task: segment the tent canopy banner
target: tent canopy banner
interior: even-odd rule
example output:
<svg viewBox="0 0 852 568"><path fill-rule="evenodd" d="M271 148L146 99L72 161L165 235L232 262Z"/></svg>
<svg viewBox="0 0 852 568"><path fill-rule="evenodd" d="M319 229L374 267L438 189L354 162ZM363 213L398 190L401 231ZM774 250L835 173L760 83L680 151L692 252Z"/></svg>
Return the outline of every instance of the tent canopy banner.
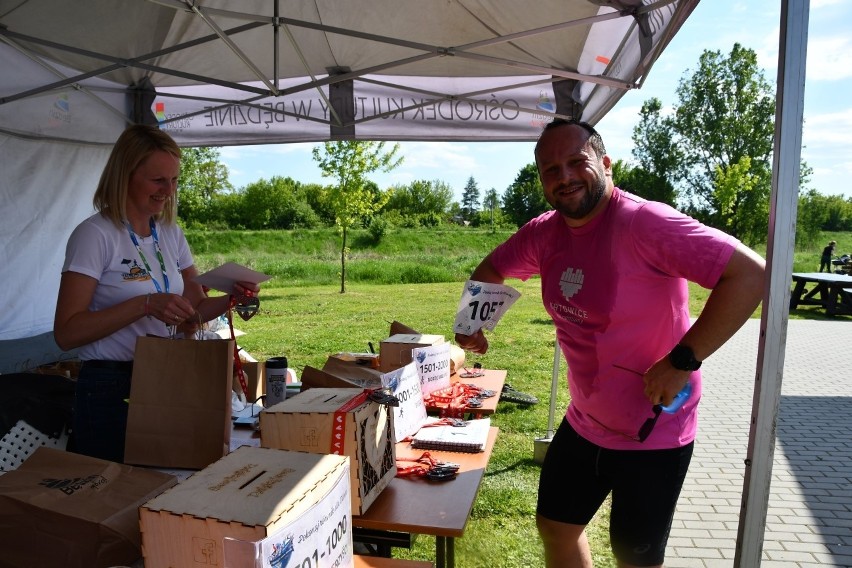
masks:
<svg viewBox="0 0 852 568"><path fill-rule="evenodd" d="M380 0L344 5L332 0L76 0L0 0L0 42L4 46L0 99L0 130L27 136L93 139L108 145L117 137L115 116L133 122L154 121L170 123L184 145L222 145L338 139L479 140L531 140L539 134L541 119L529 118L544 110L548 120L556 114L597 122L629 89L639 87L656 59L696 5L698 0L537 0L533 6L513 0L430 0L416 1ZM90 119L101 114L112 114L107 133L87 134L72 118ZM60 106L65 127L43 112L46 104ZM34 101L39 112L20 112ZM87 108L86 98L101 109Z"/></svg>
<svg viewBox="0 0 852 568"><path fill-rule="evenodd" d="M406 88L390 88L382 78L367 77L376 81L358 82L351 98L340 101L308 91L280 97L269 97L246 104L211 105L199 96L201 90L222 100L233 100L232 89L221 87L189 87L169 89L168 94L158 95L153 109L160 124L182 145L201 146L220 144L223 138L239 144L324 141L329 139L329 127L334 109L349 109L360 137L376 140L442 140L453 139L528 140L536 137L555 111L555 96L550 80L538 86L535 78L530 78L531 87L516 87L513 78L469 78L466 92L487 94L449 99L423 93L439 80L426 77L405 77Z"/></svg>

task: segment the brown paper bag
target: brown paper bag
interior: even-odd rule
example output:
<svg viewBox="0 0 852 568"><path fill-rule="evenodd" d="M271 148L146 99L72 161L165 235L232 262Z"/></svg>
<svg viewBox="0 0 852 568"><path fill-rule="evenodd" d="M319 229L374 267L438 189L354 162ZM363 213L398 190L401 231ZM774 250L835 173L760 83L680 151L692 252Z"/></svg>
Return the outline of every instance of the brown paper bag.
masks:
<svg viewBox="0 0 852 568"><path fill-rule="evenodd" d="M0 566L28 568L43 566L70 568L96 568L131 564L142 557L138 509L143 504L177 483L175 476L155 471L132 467L52 448L39 447L17 469L0 476Z"/></svg>
<svg viewBox="0 0 852 568"><path fill-rule="evenodd" d="M139 337L136 346L130 395L124 463L170 468L202 469L228 453L231 433L231 402L234 344L232 340L198 340Z"/></svg>

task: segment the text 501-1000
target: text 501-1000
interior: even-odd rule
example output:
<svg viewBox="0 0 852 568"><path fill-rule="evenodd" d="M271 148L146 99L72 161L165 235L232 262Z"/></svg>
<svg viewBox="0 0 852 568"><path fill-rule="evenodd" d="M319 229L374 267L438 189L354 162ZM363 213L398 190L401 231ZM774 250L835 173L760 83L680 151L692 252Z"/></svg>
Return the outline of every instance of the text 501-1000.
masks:
<svg viewBox="0 0 852 568"><path fill-rule="evenodd" d="M504 301L490 302L482 302L480 306L480 301L473 301L467 306L471 308L470 318L473 320L479 319L481 321L487 321L504 303Z"/></svg>
<svg viewBox="0 0 852 568"><path fill-rule="evenodd" d="M348 527L348 516L344 516L334 529L326 540L325 550L321 553L315 548L312 554L306 557L299 563L293 564L294 568L314 568L319 566L319 559L327 556L331 556L336 550L339 544L343 543L344 545L339 554L344 554L347 549L346 545L343 541L343 536L347 533Z"/></svg>
<svg viewBox="0 0 852 568"><path fill-rule="evenodd" d="M449 366L449 360L442 360L432 363L425 363L418 366L419 373L422 374L437 372L446 368Z"/></svg>

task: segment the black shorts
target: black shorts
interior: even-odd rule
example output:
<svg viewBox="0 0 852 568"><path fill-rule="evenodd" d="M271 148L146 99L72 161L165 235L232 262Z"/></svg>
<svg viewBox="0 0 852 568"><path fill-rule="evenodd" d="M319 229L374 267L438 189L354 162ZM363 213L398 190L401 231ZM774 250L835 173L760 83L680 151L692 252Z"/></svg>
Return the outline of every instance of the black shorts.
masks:
<svg viewBox="0 0 852 568"><path fill-rule="evenodd" d="M537 513L548 520L579 525L587 525L611 492L610 536L613 553L619 561L639 566L655 566L663 563L667 541L678 497L692 456L693 443L680 448L660 450L608 450L591 443L576 433L564 418L547 451L540 475Z"/></svg>

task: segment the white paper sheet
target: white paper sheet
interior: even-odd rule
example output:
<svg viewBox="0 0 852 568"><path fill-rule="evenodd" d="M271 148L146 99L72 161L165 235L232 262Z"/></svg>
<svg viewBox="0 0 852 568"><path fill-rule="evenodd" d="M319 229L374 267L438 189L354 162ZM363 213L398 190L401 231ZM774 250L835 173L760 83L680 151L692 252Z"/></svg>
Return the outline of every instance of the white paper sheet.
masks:
<svg viewBox="0 0 852 568"><path fill-rule="evenodd" d="M229 262L222 265L196 277L194 281L206 287L226 293L231 294L235 292L234 285L238 282L245 282L256 284L269 280L271 276L248 268L233 262Z"/></svg>

